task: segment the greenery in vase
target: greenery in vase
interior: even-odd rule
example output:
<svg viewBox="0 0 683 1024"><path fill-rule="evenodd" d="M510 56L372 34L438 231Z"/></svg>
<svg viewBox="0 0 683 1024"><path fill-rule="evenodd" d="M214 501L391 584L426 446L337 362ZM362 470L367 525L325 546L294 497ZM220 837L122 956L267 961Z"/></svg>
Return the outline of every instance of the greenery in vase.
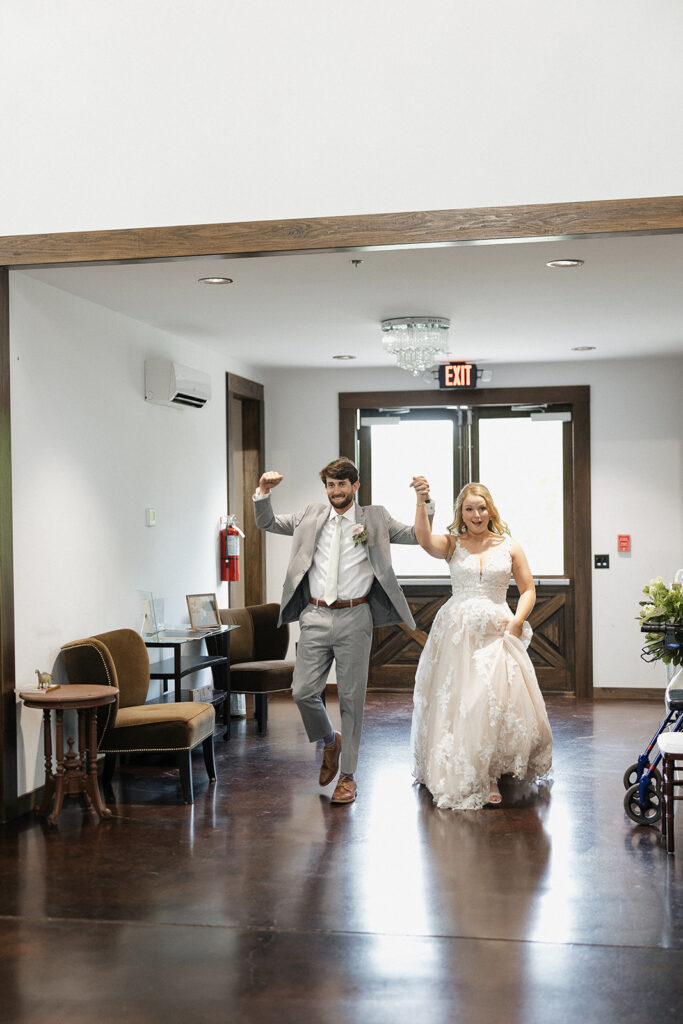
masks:
<svg viewBox="0 0 683 1024"><path fill-rule="evenodd" d="M639 619L642 626L650 622L683 626L683 589L680 583L674 583L668 589L661 576L653 579L642 590L647 600L640 601L641 610ZM646 633L647 660L661 660L666 664L680 665L683 661L682 648L670 649L665 646L665 637L663 633Z"/></svg>

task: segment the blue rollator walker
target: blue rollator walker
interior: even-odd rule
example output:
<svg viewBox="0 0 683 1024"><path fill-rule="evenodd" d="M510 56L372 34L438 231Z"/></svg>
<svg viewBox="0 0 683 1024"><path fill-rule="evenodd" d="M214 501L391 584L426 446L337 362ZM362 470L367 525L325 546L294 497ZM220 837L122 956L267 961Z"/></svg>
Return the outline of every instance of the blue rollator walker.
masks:
<svg viewBox="0 0 683 1024"><path fill-rule="evenodd" d="M624 786L627 791L624 798L624 809L630 819L640 825L652 825L657 823L662 816L661 773L657 767L663 756L658 752L651 762L650 757L660 735L666 730L677 732L683 730L683 686L679 674L667 686L665 698L667 713L646 749L626 771L623 778ZM658 622L646 622L641 627L641 632L652 634L664 634L664 646L671 651L677 651L683 643L683 626L674 624ZM641 657L646 661L653 660L650 656L652 648L660 645L661 640L646 642Z"/></svg>

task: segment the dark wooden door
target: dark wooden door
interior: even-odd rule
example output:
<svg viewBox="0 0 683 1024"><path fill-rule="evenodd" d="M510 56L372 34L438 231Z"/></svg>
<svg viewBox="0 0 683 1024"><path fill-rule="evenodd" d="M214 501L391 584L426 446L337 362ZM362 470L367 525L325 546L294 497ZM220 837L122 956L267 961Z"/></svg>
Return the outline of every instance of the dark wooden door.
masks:
<svg viewBox="0 0 683 1024"><path fill-rule="evenodd" d="M541 578L531 622L536 634L530 653L545 693L571 693L581 697L592 697L591 541L590 536L590 393L587 387L551 388L478 389L467 393L467 406L458 405L458 429L454 444L444 459L444 474L452 460L454 493L464 480L474 479L483 470L503 492L512 493L517 523L526 519L505 460L492 463L490 452L505 451L505 435L521 436L518 422L556 421L544 434L552 443L540 443L532 466L540 467L539 494L546 493L544 522L560 528L542 533L536 551L526 549L533 570ZM405 591L413 607L418 629L377 630L372 650L369 683L373 689L410 688L413 682L412 674L433 619L434 601L449 592L449 582L432 577L433 568L426 571L397 568L399 578L404 574ZM392 485L375 472L372 456L372 425L366 430L362 424L375 412L399 416L401 425L427 410L446 414L452 405L453 395L443 391L353 392L339 395L341 451L356 454L367 479L372 475L393 499ZM362 501L392 504L371 488ZM517 590L510 588L509 603L516 605ZM533 487L533 474L529 473L527 487ZM521 486L526 479L522 470Z"/></svg>
<svg viewBox="0 0 683 1024"><path fill-rule="evenodd" d="M440 584L431 585L407 586L403 588L417 626L413 631L403 624L395 626L381 627L374 630L370 659L368 689L389 691L398 690L412 691L417 663L425 643L435 615L450 595L450 589Z"/></svg>
<svg viewBox="0 0 683 1024"><path fill-rule="evenodd" d="M404 625L378 628L374 632L367 689L377 691L412 691L417 664L436 614L450 596L450 587L441 583L417 586L405 586L404 590L416 624L414 631ZM571 693L573 676L573 595L571 586L540 583L537 587L537 600L529 620L534 633L528 652L535 669L541 690L545 693ZM515 585L508 590L508 604L515 610L519 594Z"/></svg>
<svg viewBox="0 0 683 1024"><path fill-rule="evenodd" d="M550 583L537 583L535 605L528 619L534 633L528 651L536 673L541 690L545 693L572 693L574 675L573 586ZM508 592L508 604L515 611L519 594L516 586L511 586Z"/></svg>

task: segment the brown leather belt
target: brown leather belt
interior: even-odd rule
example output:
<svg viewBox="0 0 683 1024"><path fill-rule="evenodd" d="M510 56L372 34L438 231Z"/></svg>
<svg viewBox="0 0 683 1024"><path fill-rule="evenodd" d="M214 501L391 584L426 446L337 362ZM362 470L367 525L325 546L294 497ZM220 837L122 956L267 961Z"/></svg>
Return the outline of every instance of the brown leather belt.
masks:
<svg viewBox="0 0 683 1024"><path fill-rule="evenodd" d="M363 604L368 602L368 597L365 596L360 598L343 601L335 601L334 603L328 604L323 600L311 598L308 603L318 606L331 609L338 609L347 608Z"/></svg>

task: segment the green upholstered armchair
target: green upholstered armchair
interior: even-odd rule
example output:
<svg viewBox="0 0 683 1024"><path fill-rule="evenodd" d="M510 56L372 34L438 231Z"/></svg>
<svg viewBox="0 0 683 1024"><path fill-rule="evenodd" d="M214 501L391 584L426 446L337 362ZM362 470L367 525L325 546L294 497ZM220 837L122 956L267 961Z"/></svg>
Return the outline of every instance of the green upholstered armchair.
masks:
<svg viewBox="0 0 683 1024"><path fill-rule="evenodd" d="M277 627L280 608L275 602L241 608L220 610L221 621L227 625L237 625L241 628L230 632L230 691L254 695L254 706L259 732L263 735L267 730L268 707L267 703L268 693L291 690L294 662L284 660L289 644L289 628L287 624Z"/></svg>
<svg viewBox="0 0 683 1024"><path fill-rule="evenodd" d="M207 771L211 782L216 778L213 741L215 717L213 705L201 702L146 704L150 678L149 655L141 636L131 629L119 629L65 644L61 649L65 667L70 682L109 685L120 688L117 702L108 706L110 714L98 716L98 751L105 753L103 782L111 782L118 753L147 752L174 752L179 771L183 798L186 803L193 803L191 752L201 742Z"/></svg>

